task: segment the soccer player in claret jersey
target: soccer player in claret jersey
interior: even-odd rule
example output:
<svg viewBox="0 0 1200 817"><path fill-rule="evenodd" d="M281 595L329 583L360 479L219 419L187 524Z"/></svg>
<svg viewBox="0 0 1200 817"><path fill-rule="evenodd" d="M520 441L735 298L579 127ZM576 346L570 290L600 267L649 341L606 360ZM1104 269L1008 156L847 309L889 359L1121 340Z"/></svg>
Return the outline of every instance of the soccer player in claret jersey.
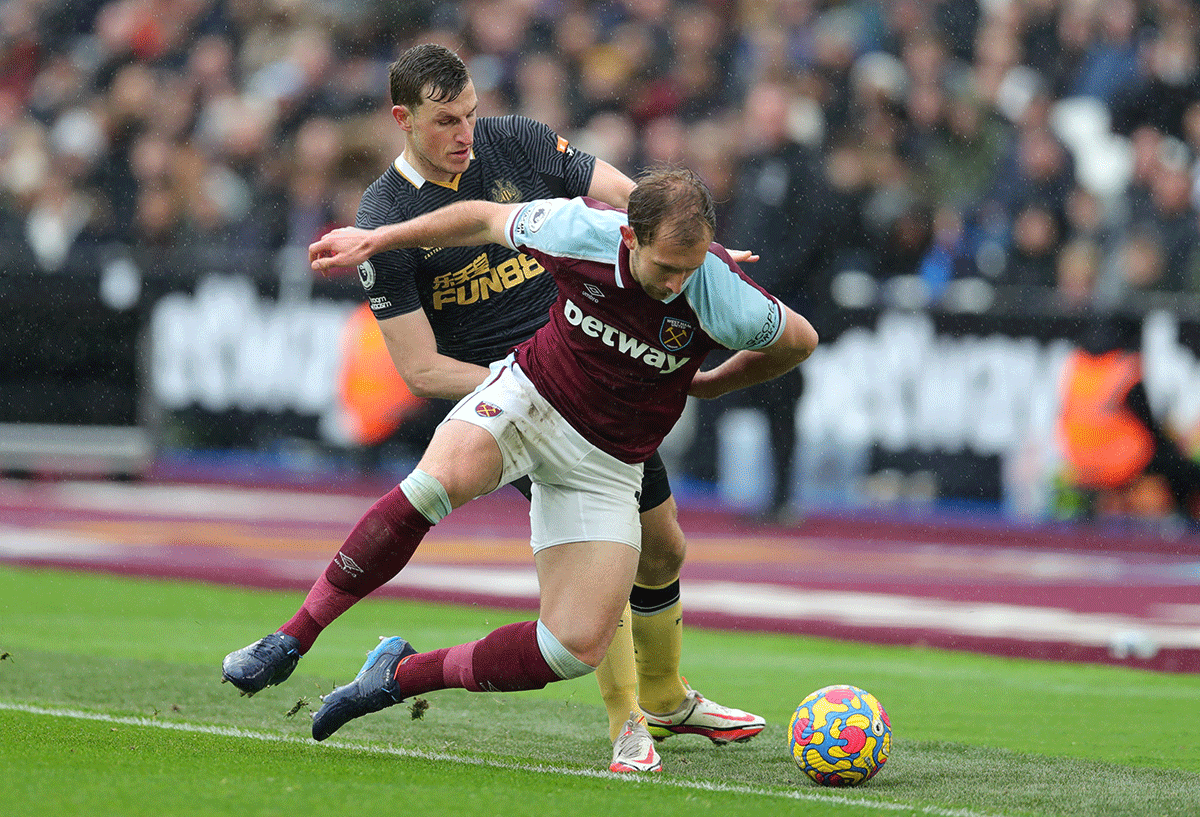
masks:
<svg viewBox="0 0 1200 817"><path fill-rule="evenodd" d="M659 170L644 175L631 194L627 213L585 198L540 200L515 206L481 201L461 202L406 222L366 231L352 227L336 230L309 247L314 269L357 263L389 248L503 244L535 258L553 277L559 291L547 324L492 369L488 379L449 412L414 470L393 493L394 547L410 554L428 530L460 504L524 475L532 477L531 536L540 589L539 619L500 627L477 641L420 654L401 637L388 638L372 651L355 679L326 696L313 721L313 738L323 741L351 719L383 709L411 696L445 688L503 692L532 689L594 671L616 630L638 566L641 531L637 513L643 466L681 415L688 394L707 399L781 375L810 355L818 340L810 323L749 280L713 238L715 220L711 196L698 177L686 170ZM712 349L742 350L713 370L698 371Z"/></svg>
<svg viewBox="0 0 1200 817"><path fill-rule="evenodd" d="M456 201L483 200L506 202L585 195L624 208L634 182L607 163L573 147L542 124L517 116L476 119L476 96L466 68L456 55L439 45L420 45L407 50L391 67L392 114L405 134L405 150L363 196L357 226L368 228L399 222ZM461 399L485 378L489 364L502 358L544 324L558 291L538 261L505 245L393 250L373 254L359 265L360 277L395 364L410 390L419 396ZM656 454L647 461L641 494L642 556L631 597L632 620L628 611L597 674L614 742L613 768L632 770L659 762L637 708L650 712L656 738L679 732L699 733L717 742L748 739L763 729L763 718L714 703L684 686L679 673L682 618L678 579L686 548L664 466ZM369 511L295 616L276 632L228 656L223 663L223 677L247 695L285 681L322 630L356 601L390 580L405 564L392 547L388 498Z"/></svg>

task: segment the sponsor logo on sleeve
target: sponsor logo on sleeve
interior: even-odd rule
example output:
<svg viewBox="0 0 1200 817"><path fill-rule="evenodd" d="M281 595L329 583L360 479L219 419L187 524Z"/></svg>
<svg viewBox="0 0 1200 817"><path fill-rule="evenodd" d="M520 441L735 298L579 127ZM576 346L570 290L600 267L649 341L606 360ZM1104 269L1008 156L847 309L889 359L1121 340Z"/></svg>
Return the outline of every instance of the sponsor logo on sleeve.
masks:
<svg viewBox="0 0 1200 817"><path fill-rule="evenodd" d="M547 204L540 203L535 205L532 211L529 215L527 229L529 233L534 233L538 231L545 222L551 211L551 207Z"/></svg>
<svg viewBox="0 0 1200 817"><path fill-rule="evenodd" d="M772 301L772 307L761 330L752 338L747 347L752 350L768 345L773 342L779 333L782 321L782 313L779 304Z"/></svg>
<svg viewBox="0 0 1200 817"><path fill-rule="evenodd" d="M519 241L522 234L529 235L538 231L557 208L561 201L557 200L538 200L525 205L521 210L513 226L513 237Z"/></svg>

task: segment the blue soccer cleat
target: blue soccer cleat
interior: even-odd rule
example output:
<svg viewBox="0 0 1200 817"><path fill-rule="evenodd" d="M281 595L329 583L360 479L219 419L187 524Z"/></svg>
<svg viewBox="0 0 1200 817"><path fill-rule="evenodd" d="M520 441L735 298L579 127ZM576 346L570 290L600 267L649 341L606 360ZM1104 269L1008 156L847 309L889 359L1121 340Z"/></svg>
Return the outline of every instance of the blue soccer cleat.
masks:
<svg viewBox="0 0 1200 817"><path fill-rule="evenodd" d="M222 665L222 683L232 683L245 696L251 696L269 686L280 684L288 679L296 667L300 658L300 642L292 636L276 632L226 656Z"/></svg>
<svg viewBox="0 0 1200 817"><path fill-rule="evenodd" d="M417 652L407 641L399 637L383 638L378 646L368 654L366 661L356 677L348 684L337 688L323 698L323 704L313 717L312 735L315 740L322 742L350 720L384 709L402 701L404 697L395 678L396 669L404 658Z"/></svg>

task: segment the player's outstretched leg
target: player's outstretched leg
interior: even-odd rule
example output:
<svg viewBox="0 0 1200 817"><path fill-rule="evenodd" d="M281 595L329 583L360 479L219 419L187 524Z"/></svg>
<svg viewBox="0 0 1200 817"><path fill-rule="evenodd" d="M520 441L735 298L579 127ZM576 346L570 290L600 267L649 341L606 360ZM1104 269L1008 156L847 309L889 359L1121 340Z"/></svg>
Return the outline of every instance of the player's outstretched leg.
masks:
<svg viewBox="0 0 1200 817"><path fill-rule="evenodd" d="M462 688L472 691L504 692L539 689L551 682L579 677L595 669L574 658L539 621L530 621L504 625L478 641L417 654L408 643L397 637L386 639L371 652L355 680L327 695L313 719L313 736L317 741L325 739L350 720L383 709L409 697L447 688Z"/></svg>
<svg viewBox="0 0 1200 817"><path fill-rule="evenodd" d="M326 739L350 720L384 709L402 701L405 697L396 679L396 669L406 656L416 654L416 650L401 637L381 638L381 643L368 654L366 661L354 680L323 697L323 704L313 717L312 736L317 742Z"/></svg>
<svg viewBox="0 0 1200 817"><path fill-rule="evenodd" d="M265 688L286 681L296 667L301 656L299 641L292 636L276 632L227 655L222 662L222 683L231 683L245 696L251 696Z"/></svg>

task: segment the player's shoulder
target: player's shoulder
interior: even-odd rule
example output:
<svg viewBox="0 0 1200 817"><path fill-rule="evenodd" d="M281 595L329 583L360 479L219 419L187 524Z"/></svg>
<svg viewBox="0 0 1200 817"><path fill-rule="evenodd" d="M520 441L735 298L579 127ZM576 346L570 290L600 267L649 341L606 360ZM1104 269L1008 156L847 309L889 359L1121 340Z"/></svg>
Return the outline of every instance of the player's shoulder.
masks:
<svg viewBox="0 0 1200 817"><path fill-rule="evenodd" d="M542 249L552 253L579 258L610 261L615 255L620 238L619 226L628 222L624 211L615 209L595 200L584 197L543 199L527 203L514 212L511 223L514 242Z"/></svg>
<svg viewBox="0 0 1200 817"><path fill-rule="evenodd" d="M403 220L417 214L421 209L418 194L419 188L399 171L393 162L364 192L360 200L357 220L360 227L371 227Z"/></svg>
<svg viewBox="0 0 1200 817"><path fill-rule="evenodd" d="M474 134L476 145L486 150L511 153L526 153L544 150L547 145L556 145L558 137L548 125L522 115L512 114L496 117L482 117L477 120Z"/></svg>
<svg viewBox="0 0 1200 817"><path fill-rule="evenodd" d="M736 279L753 287L761 288L734 260L726 247L714 240L710 244L700 271L709 276L713 276Z"/></svg>
<svg viewBox="0 0 1200 817"><path fill-rule="evenodd" d="M547 125L524 115L516 114L506 114L508 115L480 117L476 123L476 137L481 133L488 134L502 134L512 136L517 136L525 134L543 137L553 130Z"/></svg>
<svg viewBox="0 0 1200 817"><path fill-rule="evenodd" d="M572 198L546 198L527 203L522 208L523 214L532 226L538 226L542 223L549 220L587 225L599 225L605 227L629 223L626 212L589 197L581 196Z"/></svg>

